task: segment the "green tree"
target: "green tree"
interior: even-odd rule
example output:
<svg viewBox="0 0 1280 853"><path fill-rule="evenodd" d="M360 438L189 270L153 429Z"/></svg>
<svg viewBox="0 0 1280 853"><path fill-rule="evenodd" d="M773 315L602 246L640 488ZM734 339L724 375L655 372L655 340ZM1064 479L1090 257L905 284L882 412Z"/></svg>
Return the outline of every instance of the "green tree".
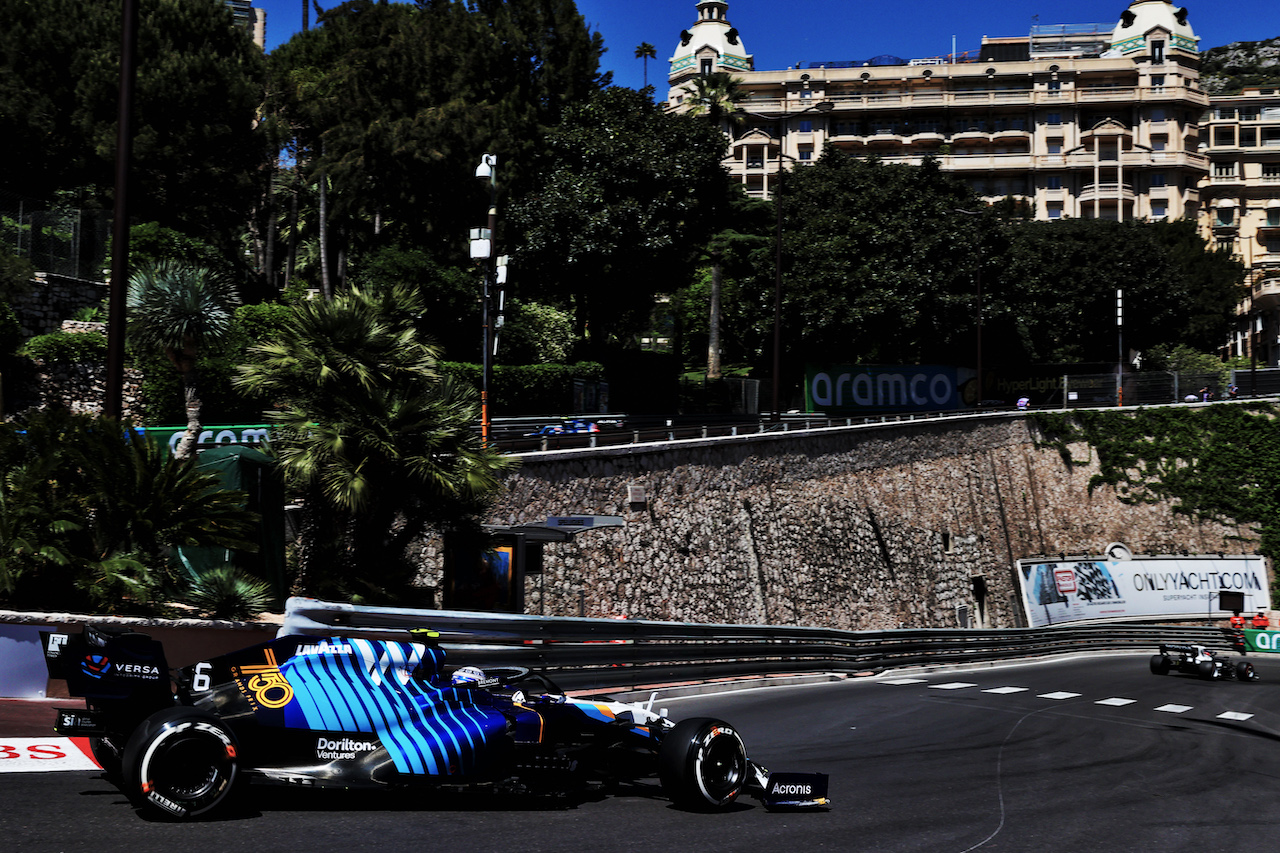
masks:
<svg viewBox="0 0 1280 853"><path fill-rule="evenodd" d="M215 475L200 472L191 460L178 460L119 422L55 410L36 414L26 423L0 425L0 545L0 599L9 606L42 609L92 608L100 612L126 612L153 607L165 594L174 594L181 584L167 557L174 546L210 546L254 550L250 535L258 517L242 508L243 494L219 490Z"/></svg>
<svg viewBox="0 0 1280 853"><path fill-rule="evenodd" d="M200 347L222 341L232 331L235 309L240 302L234 287L228 279L207 269L170 261L140 265L130 278L126 299L129 324L129 335L134 345L143 349L163 352L183 379L187 428L174 453L181 459L193 455L200 431L202 403L199 386L197 363Z"/></svg>
<svg viewBox="0 0 1280 853"><path fill-rule="evenodd" d="M141 0L133 171L132 214L140 221L155 221L191 234L208 235L229 256L257 195L271 155L259 120L266 61L247 35L233 25L230 10L219 0ZM76 191L79 205L110 207L114 177L121 4L81 0L0 0L0 131L6 149L6 168L0 178L0 189L31 198L50 199L60 190Z"/></svg>
<svg viewBox="0 0 1280 853"><path fill-rule="evenodd" d="M635 58L642 60L643 66L643 79L644 87L648 89L647 68L647 63L649 59L656 59L656 50L655 46L647 42L643 42L635 48Z"/></svg>
<svg viewBox="0 0 1280 853"><path fill-rule="evenodd" d="M921 166L885 164L875 159L855 159L828 149L814 165L786 173L774 197L781 210L784 373L798 374L804 360L835 360L845 363L928 363L936 358L951 364L970 351L977 319L977 294L980 268L991 282L999 234L995 218L967 186L942 172L931 158ZM772 321L773 275L757 279L770 284L756 296L760 317ZM989 309L994 301L987 285L983 298ZM961 214L966 210L978 212L977 217Z"/></svg>
<svg viewBox="0 0 1280 853"><path fill-rule="evenodd" d="M1213 250L1197 233L1193 222L1117 222L1101 220L1068 220L1059 222L1030 222L1007 230L1011 245L1001 264L1000 284L1008 298L1008 325L992 338L993 345L1006 344L1005 360L1050 363L1077 362L1114 363L1116 353L1115 296L1118 288L1124 291L1124 345L1140 353L1160 344L1184 344L1200 351L1213 351L1224 338L1236 305L1244 295L1244 268L1227 253Z"/></svg>
<svg viewBox="0 0 1280 853"><path fill-rule="evenodd" d="M485 209L484 188L472 177L476 162L485 151L499 156L503 191L516 193L533 182L529 166L542 149L545 128L554 125L567 106L587 97L608 78L598 73L603 40L588 29L572 0L438 0L418 5L352 0L321 14L319 27L299 34L271 54L275 85L269 109L295 128L299 142L298 157L312 182L327 190L327 215L313 217L331 236L332 252L322 251L340 277L343 261L373 245L425 246L450 262L460 260L467 222L458 213L470 209L481 219Z"/></svg>
<svg viewBox="0 0 1280 853"><path fill-rule="evenodd" d="M242 367L238 385L277 401L279 409L268 415L277 427L271 446L289 485L301 494L305 513L300 584L309 593L386 601L407 589L417 569L405 551L411 541L431 528L468 528L484 509L511 460L483 444L473 426L480 417L475 389L440 376L438 351L414 326L424 304L409 288L395 287L376 292L353 289L330 300L301 303L277 341L254 347L255 362Z"/></svg>
<svg viewBox="0 0 1280 853"><path fill-rule="evenodd" d="M655 293L670 292L689 278L698 251L706 244L714 202L725 196L728 177L721 163L727 145L724 135L706 123L686 115L669 114L638 91L613 87L567 112L563 123L549 134L550 155L539 167L544 179L539 189L512 203L508 222L515 226L520 296L574 310L578 338L598 352L617 345L632 346L635 334L647 325Z"/></svg>
<svg viewBox="0 0 1280 853"><path fill-rule="evenodd" d="M726 123L739 124L743 118L738 112L738 105L746 98L747 92L741 88L742 80L734 77L727 72L714 72L710 74L696 76L683 89L685 96L684 102L688 107L688 115L706 117L717 128L726 129Z"/></svg>

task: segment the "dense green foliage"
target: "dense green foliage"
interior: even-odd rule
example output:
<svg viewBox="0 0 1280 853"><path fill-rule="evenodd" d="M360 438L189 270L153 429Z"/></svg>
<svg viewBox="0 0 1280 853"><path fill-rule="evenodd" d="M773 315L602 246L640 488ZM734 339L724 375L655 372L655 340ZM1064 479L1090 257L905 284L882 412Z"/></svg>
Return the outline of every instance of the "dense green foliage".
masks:
<svg viewBox="0 0 1280 853"><path fill-rule="evenodd" d="M1175 511L1198 517L1254 527L1261 536L1260 552L1274 558L1280 555L1280 497L1275 486L1280 480L1280 411L1268 403L1212 406L1199 410L1172 407L1122 412L1079 411L1068 414L1037 413L1033 417L1047 441L1066 453L1069 442L1085 441L1096 451L1099 469L1090 486L1113 485L1122 503L1171 501Z"/></svg>
<svg viewBox="0 0 1280 853"><path fill-rule="evenodd" d="M98 332L75 333L58 331L30 338L19 350L19 354L50 364L100 363L106 359L107 345L106 336Z"/></svg>
<svg viewBox="0 0 1280 853"><path fill-rule="evenodd" d="M267 416L276 426L271 448L289 487L301 496L305 512L299 586L308 593L391 602L406 593L418 569L406 547L426 530L470 527L486 507L511 460L483 444L473 427L480 414L475 390L440 374L438 350L422 337L414 323L423 306L411 289L392 288L378 292L353 290L329 300L300 303L276 340L253 347L254 360L243 367L237 383L243 389L269 397L279 407Z"/></svg>
<svg viewBox="0 0 1280 853"><path fill-rule="evenodd" d="M1211 48L1201 53L1201 83L1205 90L1212 94L1237 94L1247 87L1280 86L1280 35L1266 40L1242 42Z"/></svg>
<svg viewBox="0 0 1280 853"><path fill-rule="evenodd" d="M258 123L266 66L263 55L243 31L233 26L230 11L221 0L140 0L132 204L134 217L212 238L228 253L250 206L260 193L258 182L271 158L267 140ZM0 175L0 189L26 198L49 200L60 190L76 192L79 206L109 207L114 181L121 5L93 0L0 0L0 138L5 139L6 167Z"/></svg>
<svg viewBox="0 0 1280 853"><path fill-rule="evenodd" d="M600 381L606 379L604 367L599 363L582 362L574 364L495 365L491 390L494 409L504 416L553 415L573 412L573 380L578 379L592 381ZM442 372L476 388L481 384L481 366L473 364L446 363L441 365Z"/></svg>
<svg viewBox="0 0 1280 853"><path fill-rule="evenodd" d="M127 430L127 424L54 410L35 415L23 424L0 424L0 606L25 609L88 610L109 613L148 612L183 592L180 576L169 563L168 550L175 546L215 546L254 551L250 537L258 516L241 508L243 493L218 490L217 476L200 472L191 462L177 459Z"/></svg>
<svg viewBox="0 0 1280 853"><path fill-rule="evenodd" d="M516 244L521 296L574 310L580 336L597 356L612 346L633 346L635 335L646 327L656 293L669 292L688 279L697 250L705 244L712 225L711 206L726 195L727 175L720 163L727 144L721 131L689 116L667 114L640 92L612 87L567 112L562 122L549 136L550 156L538 166L543 178L539 188L512 203L509 219L519 235Z"/></svg>

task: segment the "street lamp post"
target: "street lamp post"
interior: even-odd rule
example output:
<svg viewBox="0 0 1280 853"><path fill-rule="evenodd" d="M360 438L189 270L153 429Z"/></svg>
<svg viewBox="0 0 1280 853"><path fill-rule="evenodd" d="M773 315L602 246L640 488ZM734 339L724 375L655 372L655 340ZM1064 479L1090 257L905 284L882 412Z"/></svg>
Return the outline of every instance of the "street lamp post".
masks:
<svg viewBox="0 0 1280 853"><path fill-rule="evenodd" d="M782 266L782 216L780 192L784 170L783 159L789 159L794 162L795 158L782 152L782 134L778 136L778 153L777 188L772 194L775 210L775 289L772 382L772 421L780 420L781 326ZM773 121L782 121L790 115L797 115L811 111L817 111L827 114L836 107L833 101L824 100L791 114L776 116L751 113L746 114Z"/></svg>
<svg viewBox="0 0 1280 853"><path fill-rule="evenodd" d="M1123 290L1118 288L1116 292L1116 319L1118 346L1117 385L1117 407L1123 407L1123 373L1124 357L1123 334Z"/></svg>
<svg viewBox="0 0 1280 853"><path fill-rule="evenodd" d="M488 180L490 200L487 219L487 227L471 229L470 254L472 259L478 261L481 268L482 360L481 405L481 433L483 442L488 446L490 434L490 391L492 379L492 362L496 340L492 303L493 295L493 283L492 266L494 233L496 229L496 155L485 154L476 169L475 177Z"/></svg>

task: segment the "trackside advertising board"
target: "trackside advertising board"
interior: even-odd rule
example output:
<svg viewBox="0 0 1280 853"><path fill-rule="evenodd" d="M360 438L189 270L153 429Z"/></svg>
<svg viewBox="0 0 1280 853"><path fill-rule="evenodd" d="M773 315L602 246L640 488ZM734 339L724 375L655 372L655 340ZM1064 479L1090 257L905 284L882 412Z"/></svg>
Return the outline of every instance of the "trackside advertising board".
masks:
<svg viewBox="0 0 1280 853"><path fill-rule="evenodd" d="M1085 557L1063 560L1027 559L1017 561L1017 572L1029 626L1039 627L1070 622L1160 618L1227 618L1232 614L1218 609L1219 592L1243 592L1246 612L1270 608L1268 577L1264 557L1246 555L1217 557L1136 557L1127 561Z"/></svg>
<svg viewBox="0 0 1280 853"><path fill-rule="evenodd" d="M1244 634L1246 650L1251 653L1263 653L1280 654L1280 632L1274 631L1250 629L1245 629L1242 633Z"/></svg>
<svg viewBox="0 0 1280 853"><path fill-rule="evenodd" d="M971 382L973 371L943 366L885 366L809 365L806 369L805 401L807 412L821 411L831 415L848 415L875 412L915 412L956 410L965 405L963 386Z"/></svg>

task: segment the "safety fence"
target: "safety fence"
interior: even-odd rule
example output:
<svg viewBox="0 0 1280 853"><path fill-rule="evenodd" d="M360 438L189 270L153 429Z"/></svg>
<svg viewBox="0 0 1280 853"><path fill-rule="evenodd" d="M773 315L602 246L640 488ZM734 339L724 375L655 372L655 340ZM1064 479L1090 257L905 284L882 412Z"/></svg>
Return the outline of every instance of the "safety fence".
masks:
<svg viewBox="0 0 1280 853"><path fill-rule="evenodd" d="M1109 651L1154 652L1160 643L1193 643L1220 650L1238 649L1238 635L1224 628L1167 624L1115 624L1003 630L953 629L911 629L858 631L762 625L750 626L536 616L355 606L294 597L289 600L281 634L300 633L319 636L403 638L411 627L437 630L451 663L485 666L520 666L546 674L566 690L612 689L799 673L855 673L924 665L947 665L1013 660L1030 657Z"/></svg>

